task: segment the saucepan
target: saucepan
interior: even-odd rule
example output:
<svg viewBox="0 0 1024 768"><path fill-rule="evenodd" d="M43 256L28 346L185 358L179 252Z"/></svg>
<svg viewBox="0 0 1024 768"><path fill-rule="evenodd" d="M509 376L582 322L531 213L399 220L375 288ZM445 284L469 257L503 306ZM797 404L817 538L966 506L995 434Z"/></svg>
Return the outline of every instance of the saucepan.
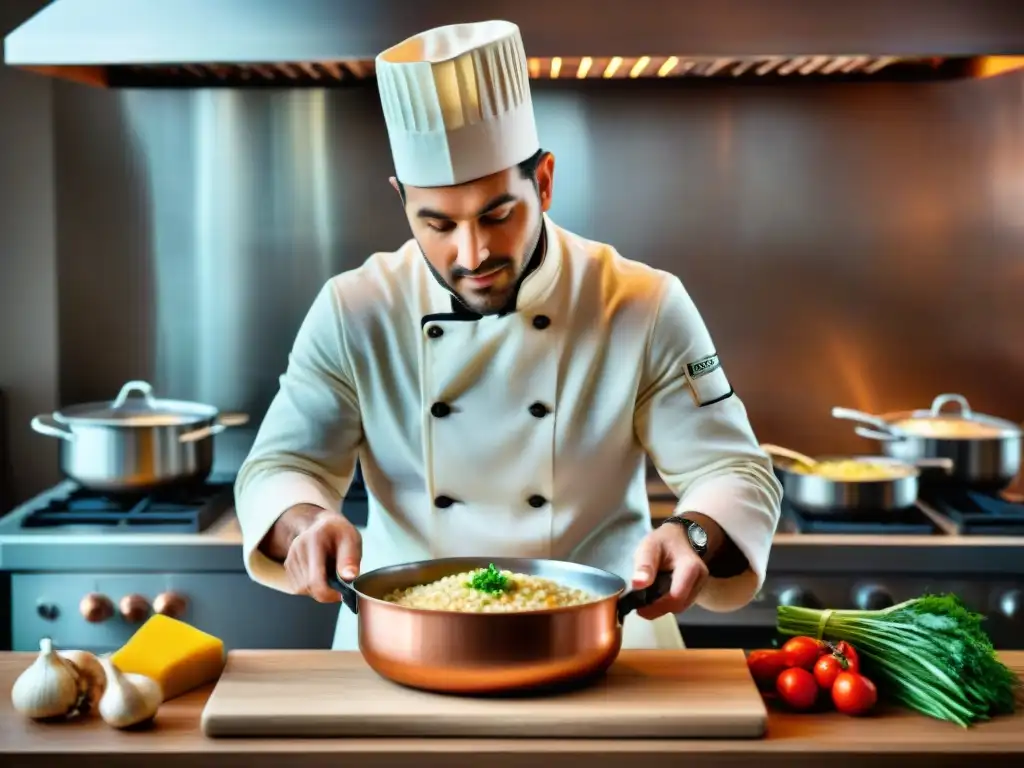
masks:
<svg viewBox="0 0 1024 768"><path fill-rule="evenodd" d="M833 515L854 513L860 511L874 512L899 511L913 506L918 497L921 468L925 466L936 467L950 473L953 463L948 459L923 459L914 464L885 456L861 455L837 455L810 457L793 450L770 444L762 444L761 448L771 456L782 481L785 498L796 507L820 515Z"/></svg>
<svg viewBox="0 0 1024 768"><path fill-rule="evenodd" d="M363 573L349 583L337 578L333 562L328 565L328 583L341 594L344 604L357 616L359 648L368 665L382 676L403 686L451 694L475 695L546 690L585 683L603 674L620 654L623 622L628 613L650 604L670 591L672 573L662 571L648 589L628 590L626 582L614 573L586 565L549 559L457 557L400 564ZM410 600L408 591L398 603L394 596L412 588L421 594L432 589L434 596ZM557 601L554 585L567 592L581 590L576 599ZM516 608L493 610L494 604L505 601ZM445 600L446 595L465 602L461 605ZM478 604L476 610L467 609L465 601Z"/></svg>
<svg viewBox="0 0 1024 768"><path fill-rule="evenodd" d="M949 480L980 490L999 491L1009 486L1020 472L1024 430L1020 425L1005 419L974 412L964 396L957 394L942 394L934 399L930 408L872 415L848 408L835 407L831 413L835 418L852 420L863 424L854 430L860 436L878 441L885 455L907 462L915 462L922 459L946 458L952 461L953 467ZM948 404L956 404L956 411L943 411Z"/></svg>
<svg viewBox="0 0 1024 768"><path fill-rule="evenodd" d="M203 481L210 475L213 463L213 436L232 426L246 424L249 415L220 413L214 406L194 402L154 398L150 384L143 381L128 381L114 400L75 405L50 414L33 417L31 425L35 432L61 439L60 461L63 474L86 488L107 492L134 492Z"/></svg>

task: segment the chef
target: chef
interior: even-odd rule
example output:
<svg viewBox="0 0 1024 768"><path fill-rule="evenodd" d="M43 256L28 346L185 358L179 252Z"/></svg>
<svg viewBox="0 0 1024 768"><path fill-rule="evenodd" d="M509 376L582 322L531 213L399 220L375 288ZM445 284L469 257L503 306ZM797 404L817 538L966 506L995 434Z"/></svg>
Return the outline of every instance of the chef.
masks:
<svg viewBox="0 0 1024 768"><path fill-rule="evenodd" d="M432 28L379 54L375 67L396 175L390 180L410 225L411 238L395 251L373 253L361 266L333 277L321 288L299 329L277 392L237 477L235 492L246 570L258 584L327 603L341 599L324 581L329 562L346 581L360 572L415 560L456 556L553 558L590 564L618 574L632 587L649 586L659 570L673 571L671 594L625 620L622 645L632 648L682 648L675 614L694 604L722 613L746 606L761 585L779 513L781 490L698 311L679 279L559 226L548 215L554 194L554 156L539 145L522 38L516 25L500 20ZM653 527L644 476L647 456L679 499L670 521ZM339 513L358 459L369 494L369 521L361 533ZM336 649L358 649L356 618L341 609L334 642Z"/></svg>

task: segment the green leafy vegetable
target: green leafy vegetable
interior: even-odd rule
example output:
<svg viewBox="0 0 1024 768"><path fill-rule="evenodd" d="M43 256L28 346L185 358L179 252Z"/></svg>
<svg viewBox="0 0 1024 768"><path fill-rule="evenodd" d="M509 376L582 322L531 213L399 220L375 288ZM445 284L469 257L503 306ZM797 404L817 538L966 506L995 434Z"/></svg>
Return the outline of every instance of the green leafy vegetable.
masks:
<svg viewBox="0 0 1024 768"><path fill-rule="evenodd" d="M468 586L479 591L491 593L497 593L509 590L510 584L509 580L492 562L487 569L483 569L474 574Z"/></svg>
<svg viewBox="0 0 1024 768"><path fill-rule="evenodd" d="M1020 678L998 660L989 638L982 627L983 616L970 611L956 595L927 595L876 611L842 610L821 610L784 606L777 608L778 629L781 634L798 636L805 635L833 641L846 640L858 650L866 675L877 683L881 693L921 713L966 727L995 715L1012 713L1021 694Z"/></svg>

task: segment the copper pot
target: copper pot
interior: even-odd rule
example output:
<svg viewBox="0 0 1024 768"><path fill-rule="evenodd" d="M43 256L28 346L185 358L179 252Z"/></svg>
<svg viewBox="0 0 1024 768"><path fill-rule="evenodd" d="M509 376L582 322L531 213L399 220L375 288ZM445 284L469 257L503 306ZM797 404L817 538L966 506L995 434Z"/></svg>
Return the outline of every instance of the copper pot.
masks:
<svg viewBox="0 0 1024 768"><path fill-rule="evenodd" d="M333 563L328 570L328 584L341 593L344 604L357 616L360 651L370 667L385 678L406 686L438 692L465 694L498 693L584 682L605 672L620 652L624 616L669 593L671 572L659 573L653 585L645 589L628 591L625 581L613 573L577 563L540 559L462 557L416 562L364 572L349 584L335 577ZM383 596L396 589L432 582L445 576L486 567L493 562L497 568L553 580L563 585L584 589L599 597L595 601L578 606L505 613L485 613L414 609L383 601Z"/></svg>

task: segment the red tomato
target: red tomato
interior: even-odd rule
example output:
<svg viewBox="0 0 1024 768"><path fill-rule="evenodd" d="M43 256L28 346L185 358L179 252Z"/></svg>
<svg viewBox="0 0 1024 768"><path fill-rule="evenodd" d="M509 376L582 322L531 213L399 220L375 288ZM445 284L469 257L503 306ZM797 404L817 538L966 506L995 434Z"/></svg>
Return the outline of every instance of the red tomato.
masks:
<svg viewBox="0 0 1024 768"><path fill-rule="evenodd" d="M812 672L819 686L823 689L831 689L837 676L844 671L843 665L844 661L835 655L823 655L817 661Z"/></svg>
<svg viewBox="0 0 1024 768"><path fill-rule="evenodd" d="M819 657L828 650L826 644L819 640L804 636L799 636L790 639L781 647L788 667L801 668L808 671L812 670Z"/></svg>
<svg viewBox="0 0 1024 768"><path fill-rule="evenodd" d="M776 681L776 690L783 701L792 708L798 710L808 710L816 703L819 689L813 675L805 669L794 667L782 671Z"/></svg>
<svg viewBox="0 0 1024 768"><path fill-rule="evenodd" d="M773 687L778 676L786 667L785 657L781 650L769 649L751 651L747 658L747 664L752 676L758 685L762 687Z"/></svg>
<svg viewBox="0 0 1024 768"><path fill-rule="evenodd" d="M859 657L856 650L852 645L845 641L841 641L834 645L833 653L843 657L848 663L846 669L851 672L860 673Z"/></svg>
<svg viewBox="0 0 1024 768"><path fill-rule="evenodd" d="M842 672L836 678L832 687L831 695L837 710L849 715L861 715L871 710L877 701L877 692L876 687L871 680L856 672Z"/></svg>

